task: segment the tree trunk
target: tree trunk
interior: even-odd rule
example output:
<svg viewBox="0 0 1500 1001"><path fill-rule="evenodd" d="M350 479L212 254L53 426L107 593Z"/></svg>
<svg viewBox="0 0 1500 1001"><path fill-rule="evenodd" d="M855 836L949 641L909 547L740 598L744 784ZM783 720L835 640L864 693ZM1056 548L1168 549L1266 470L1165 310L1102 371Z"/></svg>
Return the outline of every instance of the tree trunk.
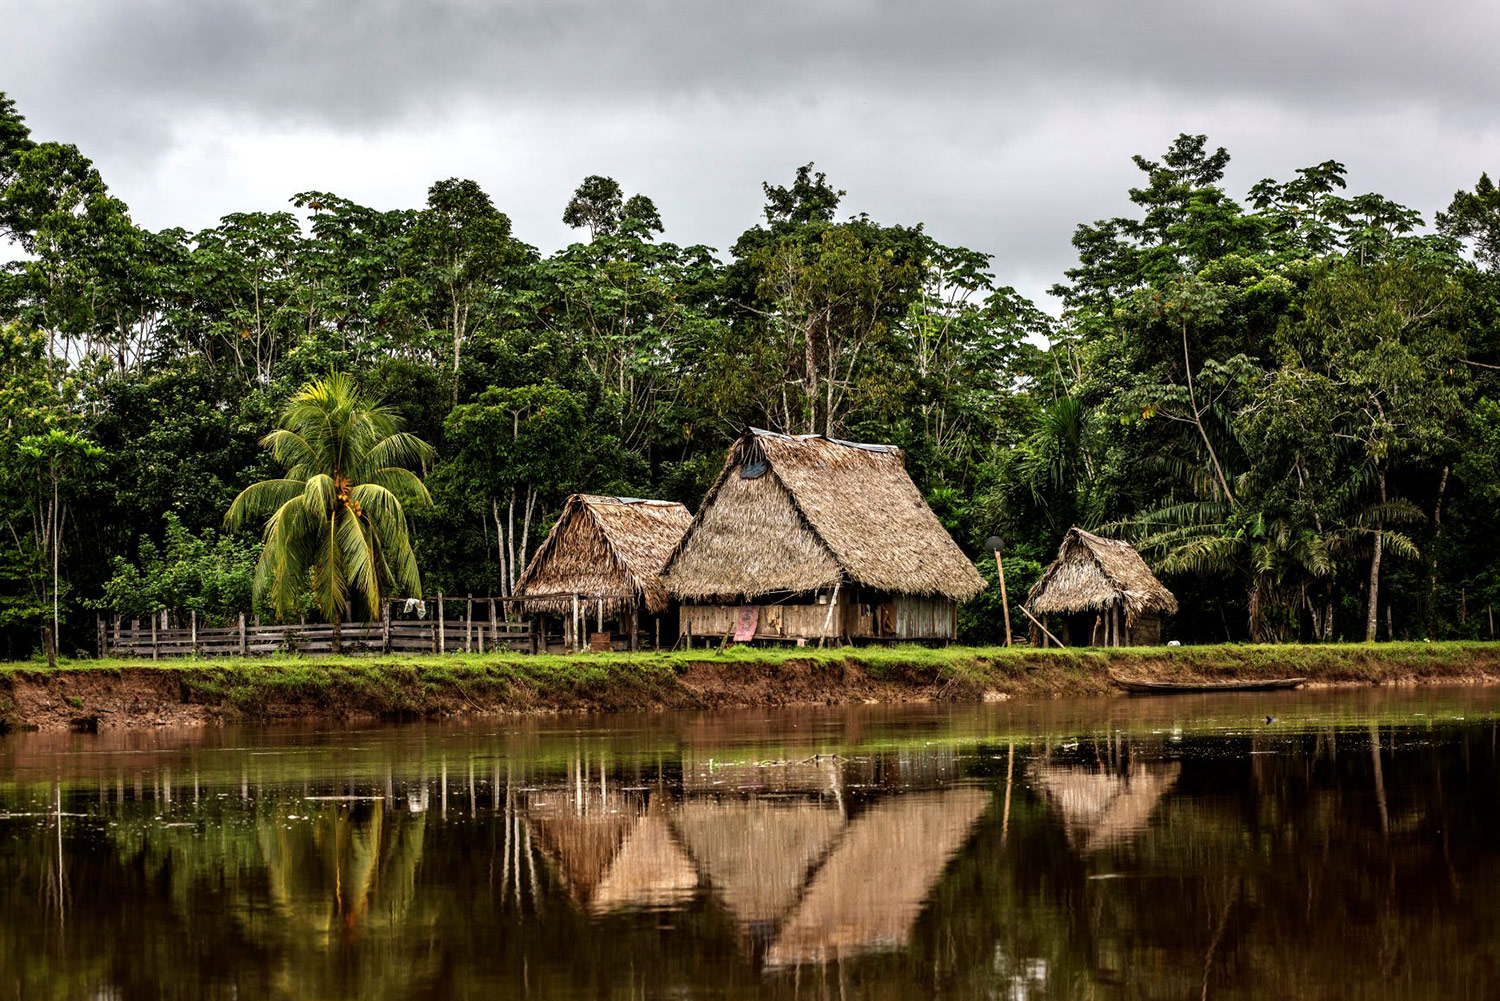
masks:
<svg viewBox="0 0 1500 1001"><path fill-rule="evenodd" d="M1380 576L1383 546L1383 522L1377 521L1372 554L1367 601L1366 642L1375 642L1377 638L1378 622L1378 607ZM1383 505L1386 501L1386 472L1381 468L1377 471L1380 500Z"/></svg>
<svg viewBox="0 0 1500 1001"><path fill-rule="evenodd" d="M1187 324L1185 318L1181 326L1185 373L1193 422L1205 447L1224 496L1225 500L1231 508L1236 507L1236 500L1201 419L1201 412L1198 406L1190 356Z"/></svg>
<svg viewBox="0 0 1500 1001"><path fill-rule="evenodd" d="M1249 597L1249 638L1251 643L1257 643L1261 641L1262 625L1262 590L1261 583L1258 578L1252 586Z"/></svg>
<svg viewBox="0 0 1500 1001"><path fill-rule="evenodd" d="M1438 561L1437 548L1442 532L1441 516L1443 500L1451 467L1445 465L1440 476L1433 514L1433 531L1429 565L1429 589L1426 606L1426 630L1427 638L1432 639L1436 630L1436 606L1438 583Z"/></svg>
<svg viewBox="0 0 1500 1001"><path fill-rule="evenodd" d="M332 628L332 652L336 655L342 653L341 632L341 619L339 615L335 614L332 618L331 624Z"/></svg>
<svg viewBox="0 0 1500 1001"><path fill-rule="evenodd" d="M499 562L499 592L506 597L510 597L510 572L505 565L505 528L499 520L499 501L492 497L489 501L489 513L495 521L495 557Z"/></svg>
<svg viewBox="0 0 1500 1001"><path fill-rule="evenodd" d="M49 633L49 667L55 668L58 642L59 618L59 561L62 512L59 501L59 477L55 471L52 478L53 493L52 504L52 523L53 527L52 550L52 624Z"/></svg>

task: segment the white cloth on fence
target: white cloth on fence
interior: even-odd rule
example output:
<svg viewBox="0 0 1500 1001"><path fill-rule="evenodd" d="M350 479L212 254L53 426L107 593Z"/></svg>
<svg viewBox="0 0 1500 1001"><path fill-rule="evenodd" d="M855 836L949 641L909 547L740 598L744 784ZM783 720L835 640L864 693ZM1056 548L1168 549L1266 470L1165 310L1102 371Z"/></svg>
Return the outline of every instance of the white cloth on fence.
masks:
<svg viewBox="0 0 1500 1001"><path fill-rule="evenodd" d="M415 611L419 619L425 619L427 615L427 609L426 602L422 600L413 598L409 598L405 600L404 609L405 614L409 614Z"/></svg>

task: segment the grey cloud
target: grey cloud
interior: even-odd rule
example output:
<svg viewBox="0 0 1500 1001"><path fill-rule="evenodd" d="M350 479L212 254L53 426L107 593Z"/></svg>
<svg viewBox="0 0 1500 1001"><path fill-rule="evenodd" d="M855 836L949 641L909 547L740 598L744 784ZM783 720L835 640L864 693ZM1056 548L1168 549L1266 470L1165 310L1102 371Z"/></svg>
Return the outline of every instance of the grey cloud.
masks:
<svg viewBox="0 0 1500 1001"><path fill-rule="evenodd" d="M890 222L924 222L936 237L995 253L998 276L1037 296L1070 264L1073 225L1121 211L1125 188L1137 180L1130 153L1158 154L1179 131L1204 132L1235 154L1230 191L1332 156L1350 164L1352 188L1380 190L1429 214L1485 168L1500 168L1500 130L1491 113L1500 73L1489 44L1500 26L1500 5L1469 0L1430 5L1333 0L1229 4L1206 0L936 0L536 1L0 0L0 79L41 136L78 141L145 225L203 227L230 210L283 207L292 191L325 187L377 205L415 204L435 177L475 176L514 218L520 236L549 250L571 238L557 219L568 192L584 173L605 172L658 199L673 239L725 247L758 216L761 179L786 179L795 165L815 159L849 195L844 207Z"/></svg>
<svg viewBox="0 0 1500 1001"><path fill-rule="evenodd" d="M1199 96L1254 95L1310 104L1335 101L1428 100L1452 113L1488 115L1500 72L1489 43L1500 26L1500 7L1475 0L1430 5L1332 0L1251 5L1185 0L1150 3L1090 0L1026 3L962 0L899 3L882 0L624 3L581 0L307 2L120 0L110 3L31 3L15 18L11 58L40 89L92 90L125 101L172 100L348 128L443 108L462 95L510 107L521 101L590 100L612 105L713 95L735 99L854 90L871 94L920 93L959 107L976 93L1006 90L1027 94L1079 86L1151 86Z"/></svg>

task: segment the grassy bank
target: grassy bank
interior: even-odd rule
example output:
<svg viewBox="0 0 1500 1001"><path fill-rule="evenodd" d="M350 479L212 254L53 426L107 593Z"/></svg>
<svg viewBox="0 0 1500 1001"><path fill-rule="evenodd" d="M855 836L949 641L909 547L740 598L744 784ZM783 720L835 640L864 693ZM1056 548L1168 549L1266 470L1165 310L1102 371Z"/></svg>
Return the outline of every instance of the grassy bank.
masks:
<svg viewBox="0 0 1500 1001"><path fill-rule="evenodd" d="M1376 645L1268 646L1229 645L1115 650L1065 650L903 647L844 650L734 648L724 651L557 656L477 655L306 658L287 656L160 661L110 660L62 662L55 671L35 662L0 665L0 717L9 727L136 726L318 718L408 718L477 713L688 709L835 703L1104 695L1115 691L1108 674L1155 680L1219 680L1303 676L1315 684L1500 682L1500 643L1393 643Z"/></svg>

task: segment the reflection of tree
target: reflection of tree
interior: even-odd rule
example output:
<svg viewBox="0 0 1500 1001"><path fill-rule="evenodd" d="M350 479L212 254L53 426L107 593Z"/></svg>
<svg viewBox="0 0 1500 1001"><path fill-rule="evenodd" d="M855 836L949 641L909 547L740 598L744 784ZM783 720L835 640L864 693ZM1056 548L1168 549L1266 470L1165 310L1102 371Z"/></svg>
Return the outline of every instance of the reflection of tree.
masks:
<svg viewBox="0 0 1500 1001"><path fill-rule="evenodd" d="M431 812L304 798L300 780L242 787L236 778L166 806L138 790L121 804L77 787L0 785L0 811L35 813L0 822L0 998L463 997L865 997L1199 998L1340 997L1489 996L1499 961L1499 805L1472 792L1500 785L1489 723L1423 733L1359 726L1303 736L1153 737L1076 745L1017 742L1013 764L1005 740L954 760L907 750L838 764L837 797L824 777L706 768L687 798L652 764L647 775L593 762L591 782L561 779L569 764L512 782L457 768L446 800L436 781L406 785L414 804L431 795ZM1176 778L1126 837L1094 838L1057 806L1044 771L1112 777L1094 802L1101 818L1148 775ZM543 836L541 803L552 795L610 828L605 801L625 814L594 865L563 873L555 830ZM922 862L964 810L926 809L947 794L978 795L986 805L954 855ZM776 942L801 968L762 965ZM67 910L60 926L53 902L61 885ZM593 871L589 905L574 892ZM1014 769L1009 814L1002 789Z"/></svg>
<svg viewBox="0 0 1500 1001"><path fill-rule="evenodd" d="M202 824L165 825L145 817L117 826L116 843L121 865L138 870L148 886L164 888L175 920L208 950L216 947L258 957L256 977L268 997L341 994L341 984L358 984L360 997L400 997L435 972L433 959L402 944L435 925L436 912L417 907L417 876L425 844L427 814L391 809L382 801L334 802L271 795L243 804L205 804ZM321 991L310 989L319 978L330 978Z"/></svg>

